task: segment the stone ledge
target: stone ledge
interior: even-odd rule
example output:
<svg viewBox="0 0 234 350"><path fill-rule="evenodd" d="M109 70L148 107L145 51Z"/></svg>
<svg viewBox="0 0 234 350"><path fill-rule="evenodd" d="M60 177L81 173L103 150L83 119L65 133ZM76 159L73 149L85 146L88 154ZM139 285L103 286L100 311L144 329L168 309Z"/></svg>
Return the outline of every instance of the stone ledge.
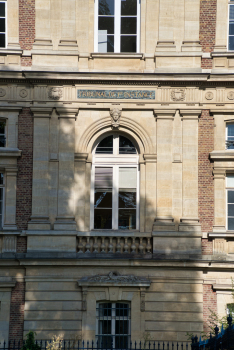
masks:
<svg viewBox="0 0 234 350"><path fill-rule="evenodd" d="M22 153L22 151L17 148L7 148L4 147L0 148L0 157L20 157Z"/></svg>
<svg viewBox="0 0 234 350"><path fill-rule="evenodd" d="M234 150L228 150L224 151L214 151L210 152L210 159L213 160L223 160L221 161L230 160L234 160Z"/></svg>
<svg viewBox="0 0 234 350"><path fill-rule="evenodd" d="M90 53L90 59L97 58L102 58L119 59L139 59L144 60L145 58L145 57L144 53Z"/></svg>

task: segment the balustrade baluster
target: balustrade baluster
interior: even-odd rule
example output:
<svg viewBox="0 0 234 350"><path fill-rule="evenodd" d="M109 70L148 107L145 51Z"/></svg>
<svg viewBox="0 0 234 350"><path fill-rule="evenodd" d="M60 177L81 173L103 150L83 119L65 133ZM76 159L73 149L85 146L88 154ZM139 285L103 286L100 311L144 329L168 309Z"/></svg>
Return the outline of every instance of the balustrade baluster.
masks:
<svg viewBox="0 0 234 350"><path fill-rule="evenodd" d="M93 250L94 248L93 253L98 253L98 241L97 243L98 237L94 237L94 241L93 248Z"/></svg>
<svg viewBox="0 0 234 350"><path fill-rule="evenodd" d="M132 242L131 249L133 254L136 253L136 248L135 241L135 237L132 238Z"/></svg>
<svg viewBox="0 0 234 350"><path fill-rule="evenodd" d="M78 249L79 249L78 253L83 253L83 245L82 241L83 237L79 237Z"/></svg>
<svg viewBox="0 0 234 350"><path fill-rule="evenodd" d="M90 237L87 237L87 240L85 248L86 248L86 253L90 253L90 247L91 249L90 241Z"/></svg>
<svg viewBox="0 0 234 350"><path fill-rule="evenodd" d="M128 253L128 247L129 249L128 242L128 238L125 238L124 251L124 253Z"/></svg>
<svg viewBox="0 0 234 350"><path fill-rule="evenodd" d="M113 239L114 238L110 237L109 248L109 253L113 253L113 242L112 244Z"/></svg>
<svg viewBox="0 0 234 350"><path fill-rule="evenodd" d="M106 249L105 242L105 237L101 237L102 241L101 246L101 253L105 253L105 247Z"/></svg>
<svg viewBox="0 0 234 350"><path fill-rule="evenodd" d="M148 237L147 239L147 243L146 250L147 248L147 253L151 253L151 244L150 239L152 238Z"/></svg>
<svg viewBox="0 0 234 350"><path fill-rule="evenodd" d="M121 253L121 246L120 241L120 237L117 238L117 243L116 247L117 251L115 252L120 253Z"/></svg>
<svg viewBox="0 0 234 350"><path fill-rule="evenodd" d="M143 238L140 238L140 242L139 247L140 253L142 254L144 249L143 242Z"/></svg>

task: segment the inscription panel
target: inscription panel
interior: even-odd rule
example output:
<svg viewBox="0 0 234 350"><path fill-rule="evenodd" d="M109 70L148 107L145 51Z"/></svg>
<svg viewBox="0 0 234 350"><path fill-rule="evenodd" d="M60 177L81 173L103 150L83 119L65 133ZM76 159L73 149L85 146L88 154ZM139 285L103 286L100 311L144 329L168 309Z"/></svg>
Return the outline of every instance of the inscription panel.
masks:
<svg viewBox="0 0 234 350"><path fill-rule="evenodd" d="M151 90L79 90L81 89L77 90L77 98L84 99L130 99L153 100L155 99L155 91Z"/></svg>

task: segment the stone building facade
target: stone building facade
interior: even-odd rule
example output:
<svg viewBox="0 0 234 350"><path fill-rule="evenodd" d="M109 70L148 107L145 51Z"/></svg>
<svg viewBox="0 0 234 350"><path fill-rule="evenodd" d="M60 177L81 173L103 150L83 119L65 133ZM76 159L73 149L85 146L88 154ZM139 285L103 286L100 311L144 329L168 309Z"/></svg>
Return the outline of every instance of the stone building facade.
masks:
<svg viewBox="0 0 234 350"><path fill-rule="evenodd" d="M125 342L144 339L149 333L152 340L187 340L186 333L198 333L206 329L211 310L223 316L232 301L232 289L234 242L234 88L233 84L234 62L234 1L224 0L0 0L0 220L0 341L19 340L30 330L36 331L38 339L47 339L59 334L66 339L113 339L117 348L120 337Z"/></svg>

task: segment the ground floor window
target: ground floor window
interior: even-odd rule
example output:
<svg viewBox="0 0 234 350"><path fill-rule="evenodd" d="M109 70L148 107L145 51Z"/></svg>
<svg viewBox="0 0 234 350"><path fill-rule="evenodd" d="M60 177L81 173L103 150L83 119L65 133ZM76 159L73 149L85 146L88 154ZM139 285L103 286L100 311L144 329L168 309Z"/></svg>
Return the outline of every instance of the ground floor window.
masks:
<svg viewBox="0 0 234 350"><path fill-rule="evenodd" d="M130 307L129 303L118 303L120 302L113 303L105 302L103 303L98 303L96 310L96 341L98 341L98 347L108 349L112 348L119 349L125 349L129 348L130 342Z"/></svg>
<svg viewBox="0 0 234 350"><path fill-rule="evenodd" d="M234 175L228 175L226 180L227 192L227 230L234 230Z"/></svg>

